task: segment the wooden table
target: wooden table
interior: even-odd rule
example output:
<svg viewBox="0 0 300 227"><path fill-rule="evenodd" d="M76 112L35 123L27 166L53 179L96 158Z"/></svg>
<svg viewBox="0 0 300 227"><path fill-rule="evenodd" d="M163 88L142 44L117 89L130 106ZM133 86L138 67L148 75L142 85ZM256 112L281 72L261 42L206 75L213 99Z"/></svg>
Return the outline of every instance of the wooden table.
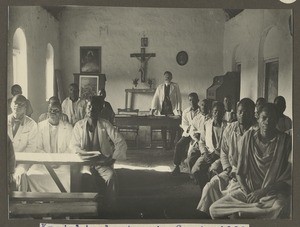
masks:
<svg viewBox="0 0 300 227"><path fill-rule="evenodd" d="M152 141L153 143L152 136L152 130L155 129L161 129L166 128L164 129L178 131L180 123L181 123L181 117L179 116L143 116L123 115L115 115L115 124L117 127L136 126L149 126L151 127L150 132L150 146L148 147L152 148Z"/></svg>
<svg viewBox="0 0 300 227"><path fill-rule="evenodd" d="M80 176L80 168L87 163L82 160L77 154L71 153L28 153L16 152L15 155L17 164L43 164L46 168L57 185L61 192L66 192L66 190L55 172L52 167L52 165L70 165L70 192L79 192L80 190L81 177Z"/></svg>

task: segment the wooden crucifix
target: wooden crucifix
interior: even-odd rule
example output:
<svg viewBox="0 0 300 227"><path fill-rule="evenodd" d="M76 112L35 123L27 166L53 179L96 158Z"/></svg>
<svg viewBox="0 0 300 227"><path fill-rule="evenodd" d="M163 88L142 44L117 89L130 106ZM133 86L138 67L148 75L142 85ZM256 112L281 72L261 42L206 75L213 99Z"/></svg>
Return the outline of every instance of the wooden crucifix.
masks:
<svg viewBox="0 0 300 227"><path fill-rule="evenodd" d="M146 80L146 75L147 63L151 57L155 57L157 55L154 53L145 53L145 48L142 47L141 49L141 53L134 53L130 54L130 57L134 57L138 59L141 63L141 65L139 71L141 74L141 82L145 82Z"/></svg>

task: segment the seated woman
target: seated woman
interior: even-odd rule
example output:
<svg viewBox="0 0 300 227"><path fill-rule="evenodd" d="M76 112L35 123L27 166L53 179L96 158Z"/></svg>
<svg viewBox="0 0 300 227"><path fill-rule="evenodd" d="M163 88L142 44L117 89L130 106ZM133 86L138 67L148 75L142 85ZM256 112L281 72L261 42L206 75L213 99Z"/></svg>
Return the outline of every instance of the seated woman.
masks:
<svg viewBox="0 0 300 227"><path fill-rule="evenodd" d="M279 118L279 114L274 104L267 103L262 108L258 118L259 130L251 129L245 133L241 140L238 148L239 156L237 168L237 177L240 187L211 205L210 210L210 214L213 219L220 218L225 218L229 216L249 218L264 218L275 219L279 217L288 203L288 199L290 194L291 166L289 162L289 158L291 151L291 137L287 134L277 131L276 126Z"/></svg>
<svg viewBox="0 0 300 227"><path fill-rule="evenodd" d="M72 132L72 125L66 122L61 120L61 106L59 102L54 102L49 105L48 110L48 114L49 118L43 121L38 124L38 133L37 152L50 153L65 153L69 152L69 143L71 138ZM27 171L27 180L29 188L27 189L33 192L61 192L48 172L44 165L34 165ZM57 175L64 187L68 193L70 190L70 171L69 166L63 166L52 166Z"/></svg>
<svg viewBox="0 0 300 227"><path fill-rule="evenodd" d="M199 148L195 148L190 152L197 153L198 151L199 157L192 168L191 173L194 179L199 185L202 189L209 180L210 176L217 172L221 172L220 153L220 148L222 140L224 130L227 125L227 123L223 121L224 112L225 112L224 104L220 102L215 102L212 107L212 118L206 121L204 125L204 129L202 134L200 136Z"/></svg>

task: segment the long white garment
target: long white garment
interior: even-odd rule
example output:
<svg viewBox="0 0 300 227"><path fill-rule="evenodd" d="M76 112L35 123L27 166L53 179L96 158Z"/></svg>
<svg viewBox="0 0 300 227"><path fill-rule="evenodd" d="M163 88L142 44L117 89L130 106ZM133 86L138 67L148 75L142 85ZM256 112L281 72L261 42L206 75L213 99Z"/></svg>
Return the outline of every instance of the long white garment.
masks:
<svg viewBox="0 0 300 227"><path fill-rule="evenodd" d="M38 124L38 139L37 152L48 153L70 153L69 144L72 133L72 125L64 121L60 121L58 126L53 126L49 124L48 120L44 120ZM30 191L35 192L61 192L57 186L47 170L44 165L34 165L27 171L27 179ZM53 168L64 187L69 193L70 189L70 167L65 165L60 166L53 166Z"/></svg>
<svg viewBox="0 0 300 227"><path fill-rule="evenodd" d="M171 103L172 105L173 111L175 115L179 115L177 111L182 109L182 102L181 95L180 91L179 86L177 83L171 82L170 87L170 95L169 93ZM159 111L159 113L162 109L162 104L165 96L164 92L164 88L165 84L160 84L156 89L156 91L153 97L151 105L151 109L155 109Z"/></svg>
<svg viewBox="0 0 300 227"><path fill-rule="evenodd" d="M8 135L12 142L13 148L15 153L20 152L35 152L36 150L37 138L37 125L35 121L29 117L28 116L24 116L24 120L20 125L14 137L13 134L13 129L12 131L13 123L13 115L11 114L9 115L8 116L7 127ZM26 187L26 180L24 182L23 178L24 173L26 172L29 167L29 165L25 164L18 164L15 169L15 178L17 186L21 191L22 187L21 185L23 181L24 183L24 187Z"/></svg>
<svg viewBox="0 0 300 227"><path fill-rule="evenodd" d="M79 98L76 102L73 103L71 99L68 97L63 101L62 106L62 112L68 116L69 120L69 122L73 125L75 125L76 122L84 118L85 117L86 101Z"/></svg>

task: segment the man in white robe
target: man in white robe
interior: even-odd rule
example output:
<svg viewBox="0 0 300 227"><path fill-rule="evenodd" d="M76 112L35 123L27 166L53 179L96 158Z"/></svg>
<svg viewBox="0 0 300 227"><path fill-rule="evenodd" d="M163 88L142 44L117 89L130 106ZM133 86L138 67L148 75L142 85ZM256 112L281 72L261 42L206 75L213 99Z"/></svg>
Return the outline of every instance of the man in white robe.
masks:
<svg viewBox="0 0 300 227"><path fill-rule="evenodd" d="M12 99L11 103L11 107L12 113L8 117L7 128L9 137L12 142L13 148L15 153L20 152L35 152L36 148L37 136L37 125L35 121L26 115L26 110L27 100L24 96L19 94L20 95L15 95ZM30 166L26 164L18 164L14 172L13 178L14 178L18 190L22 190L22 188L26 187L26 180L23 180L26 172ZM22 187L21 182L25 184Z"/></svg>
<svg viewBox="0 0 300 227"><path fill-rule="evenodd" d="M174 115L182 115L182 101L179 86L177 83L172 82L172 73L168 71L167 70L164 74L164 78L165 82L157 87L151 103L151 109L150 114L152 115L156 114L157 115L163 115L167 116ZM169 146L167 146L166 139L167 138L166 133L167 128L162 128L162 139L164 143L164 147L167 148L172 148L174 145L174 141L176 134L177 129L169 129L171 132L171 139Z"/></svg>
<svg viewBox="0 0 300 227"><path fill-rule="evenodd" d="M72 125L65 121L61 121L61 106L59 102L54 102L49 105L48 110L48 119L43 121L38 124L38 133L37 152L46 153L70 153L69 145L73 129ZM45 167L44 165L34 165L27 171L28 190L35 192L60 192L60 190ZM56 166L52 164L52 167L66 191L70 193L70 167L66 165Z"/></svg>
<svg viewBox="0 0 300 227"><path fill-rule="evenodd" d="M255 120L254 115L255 108L255 104L250 98L245 98L238 102L237 111L237 122L229 123L224 131L223 136L221 147L221 151L220 158L223 170L223 172L215 176L207 183L203 189L201 199L198 205L197 210L209 214L209 208L211 204L224 196L230 191L235 189L239 186L236 177L236 172L238 153L238 142L241 138L244 133L252 126Z"/></svg>
<svg viewBox="0 0 300 227"><path fill-rule="evenodd" d="M66 98L62 103L62 112L68 116L69 122L73 125L75 125L76 122L84 118L85 116L86 101L85 100L81 100L79 96L79 89L77 84L73 83L69 85L69 97Z"/></svg>
<svg viewBox="0 0 300 227"><path fill-rule="evenodd" d="M82 170L83 174L95 176L97 180L96 184L103 180L106 186L105 197L106 206L110 208L114 207L116 199L117 190L116 185L116 175L113 167L115 160L122 160L126 159L126 154L127 146L124 138L110 122L104 119L99 118L99 115L103 107L103 98L99 96L94 96L88 101L86 111L87 117L79 121L75 124L70 145L70 149L75 152L84 160L93 162L89 166L85 166ZM82 185L83 190L90 189L92 185L86 185ZM101 191L100 187L95 190Z"/></svg>
<svg viewBox="0 0 300 227"><path fill-rule="evenodd" d="M258 118L259 130L252 129L247 131L241 139L238 148L239 155L237 169L237 177L240 187L225 196L211 205L210 210L210 214L213 219L220 218L226 218L230 216L236 217L262 219L274 219L279 218L282 213L288 205L291 193L291 166L289 159L292 149L291 136L287 134L277 131L276 126L278 121L279 115L274 104L268 103L264 105L259 113L259 120Z"/></svg>

